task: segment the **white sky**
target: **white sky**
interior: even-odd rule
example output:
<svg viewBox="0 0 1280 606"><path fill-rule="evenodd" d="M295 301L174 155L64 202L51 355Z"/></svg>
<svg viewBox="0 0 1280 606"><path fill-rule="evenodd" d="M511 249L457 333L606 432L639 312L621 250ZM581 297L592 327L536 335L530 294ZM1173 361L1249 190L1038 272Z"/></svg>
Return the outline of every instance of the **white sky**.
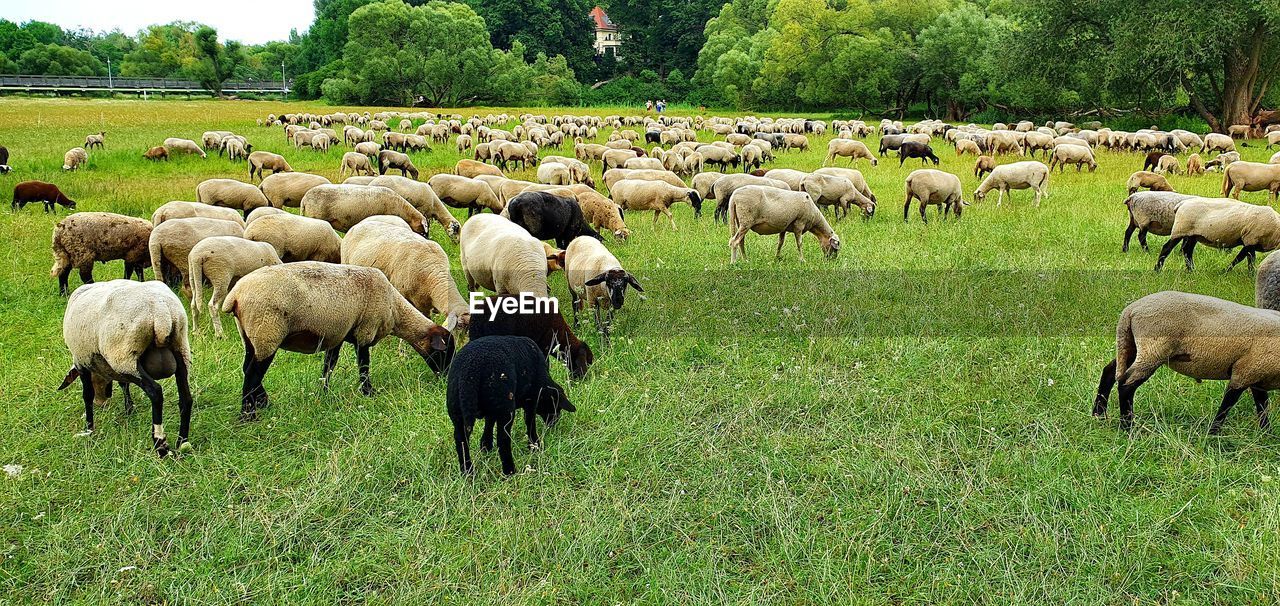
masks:
<svg viewBox="0 0 1280 606"><path fill-rule="evenodd" d="M286 40L291 28L304 33L313 20L313 0L0 0L0 17L20 23L34 19L54 23L68 29L85 27L100 31L107 31L118 28L130 36L148 25L168 23L176 20L200 22L217 28L220 39L231 39L250 44L256 44L274 40Z"/></svg>

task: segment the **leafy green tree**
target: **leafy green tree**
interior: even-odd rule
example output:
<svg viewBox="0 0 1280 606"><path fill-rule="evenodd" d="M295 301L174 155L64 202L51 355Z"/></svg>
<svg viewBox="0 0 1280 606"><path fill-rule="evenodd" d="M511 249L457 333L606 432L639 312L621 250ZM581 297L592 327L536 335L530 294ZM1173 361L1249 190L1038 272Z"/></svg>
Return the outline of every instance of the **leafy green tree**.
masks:
<svg viewBox="0 0 1280 606"><path fill-rule="evenodd" d="M127 77L188 77L187 71L195 62L195 45L193 32L200 26L189 22L175 22L169 24L151 26L139 34L135 49L125 55L120 71L121 75Z"/></svg>
<svg viewBox="0 0 1280 606"><path fill-rule="evenodd" d="M676 68L689 72L695 70L698 55L706 40L705 27L709 19L719 12L725 0L610 0L604 7L613 21L618 24L623 37L620 55L629 69L652 69L663 75Z"/></svg>
<svg viewBox="0 0 1280 606"><path fill-rule="evenodd" d="M88 52L54 44L41 44L22 53L17 62L20 73L62 76L91 76L106 75L106 70L103 64Z"/></svg>
<svg viewBox="0 0 1280 606"><path fill-rule="evenodd" d="M305 35L298 40L299 51L296 69L301 73L306 73L334 63L341 59L348 37L349 16L357 9L375 0L314 0L315 19Z"/></svg>
<svg viewBox="0 0 1280 606"><path fill-rule="evenodd" d="M595 55L592 45L594 38L594 25L588 14L594 5L590 0L462 0L484 19L494 48L510 50L515 41L520 41L531 56L541 53L550 56L561 53L566 59L569 67L576 72L584 72L593 66ZM416 0L410 4L422 4Z"/></svg>
<svg viewBox="0 0 1280 606"><path fill-rule="evenodd" d="M238 68L245 63L247 58L243 47L238 41L228 41L224 44L219 41L216 30L207 26L202 26L193 33L197 60L190 71L199 79L202 86L221 97L222 92L222 84L233 76Z"/></svg>
<svg viewBox="0 0 1280 606"><path fill-rule="evenodd" d="M1001 49L996 43L999 39L999 31L1009 29L1009 23L1000 17L988 17L977 5L962 3L941 15L920 33L920 66L923 72L923 87L946 106L945 119L953 121L964 120L974 110L986 105L989 95L989 88L999 83L1000 78L994 76L993 63Z"/></svg>

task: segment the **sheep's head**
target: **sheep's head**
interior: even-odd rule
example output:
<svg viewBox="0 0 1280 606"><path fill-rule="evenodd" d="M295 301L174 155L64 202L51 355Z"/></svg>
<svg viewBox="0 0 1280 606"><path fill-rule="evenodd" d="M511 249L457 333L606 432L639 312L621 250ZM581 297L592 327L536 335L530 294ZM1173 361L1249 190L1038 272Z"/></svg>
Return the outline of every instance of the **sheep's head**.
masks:
<svg viewBox="0 0 1280 606"><path fill-rule="evenodd" d="M566 250L558 250L544 243L544 250L546 251L547 267L547 275L549 276L556 271L563 270L565 266Z"/></svg>
<svg viewBox="0 0 1280 606"><path fill-rule="evenodd" d="M585 342L578 341L575 343L571 343L567 349L567 358L566 362L569 367L570 375L575 380L583 378L594 361L594 355L590 348Z"/></svg>
<svg viewBox="0 0 1280 606"><path fill-rule="evenodd" d="M839 237L833 232L822 246L826 258L830 259L834 259L837 257L841 247L841 242Z"/></svg>
<svg viewBox="0 0 1280 606"><path fill-rule="evenodd" d="M623 242L627 241L631 233L629 229L624 227L613 232L614 237L619 241Z"/></svg>
<svg viewBox="0 0 1280 606"><path fill-rule="evenodd" d="M622 309L625 299L625 292L628 285L640 292L645 292L637 280L628 272L620 268L613 268L585 281L586 286L604 285L613 308Z"/></svg>
<svg viewBox="0 0 1280 606"><path fill-rule="evenodd" d="M433 324L424 334L412 340L411 344L427 364L432 371L438 374L445 372L449 367L455 352L455 340L451 332L443 326Z"/></svg>
<svg viewBox="0 0 1280 606"><path fill-rule="evenodd" d="M456 220L452 220L447 228L447 233L449 237L453 242L457 243L460 238L461 223Z"/></svg>
<svg viewBox="0 0 1280 606"><path fill-rule="evenodd" d="M974 202L976 203L980 202L984 200L987 194L988 193L978 188L973 194Z"/></svg>
<svg viewBox="0 0 1280 606"><path fill-rule="evenodd" d="M854 203L862 210L864 221L869 220L873 217L876 210L876 203L869 199L859 196L854 199Z"/></svg>
<svg viewBox="0 0 1280 606"><path fill-rule="evenodd" d="M691 204L693 206L695 213L695 217L700 217L702 210L702 200L696 190L689 190L687 194Z"/></svg>
<svg viewBox="0 0 1280 606"><path fill-rule="evenodd" d="M551 384L541 389L538 398L536 409L537 413L548 427L552 426L557 422L561 412L576 412L576 409L560 386L552 382Z"/></svg>

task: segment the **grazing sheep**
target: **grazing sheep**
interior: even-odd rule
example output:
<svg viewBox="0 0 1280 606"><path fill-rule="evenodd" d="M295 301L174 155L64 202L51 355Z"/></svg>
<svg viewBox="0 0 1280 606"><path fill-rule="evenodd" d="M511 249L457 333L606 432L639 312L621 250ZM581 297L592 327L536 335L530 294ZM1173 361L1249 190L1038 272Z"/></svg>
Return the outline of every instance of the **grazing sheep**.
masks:
<svg viewBox="0 0 1280 606"><path fill-rule="evenodd" d="M1177 174L1178 170L1178 161L1176 157L1167 154L1160 157L1158 163L1154 172L1161 174Z"/></svg>
<svg viewBox="0 0 1280 606"><path fill-rule="evenodd" d="M1203 154L1211 151L1224 152L1236 151L1235 141L1230 136L1217 133L1208 133L1204 138L1204 142L1199 152Z"/></svg>
<svg viewBox="0 0 1280 606"><path fill-rule="evenodd" d="M522 169L526 169L530 166L537 166L538 162L537 150L526 146L512 141L503 141L494 147L494 156L500 169L506 170L508 162L518 162Z"/></svg>
<svg viewBox="0 0 1280 606"><path fill-rule="evenodd" d="M1197 176L1205 174L1205 167L1198 153L1193 153L1188 157L1186 167L1186 176Z"/></svg>
<svg viewBox="0 0 1280 606"><path fill-rule="evenodd" d="M191 285L191 321L195 324L204 304L203 284L206 280L210 283L212 292L208 305L209 316L216 335L220 338L224 336L219 314L225 296L239 279L258 268L280 264L281 260L270 243L252 241L238 236L214 236L202 240L193 247L189 255L188 273Z"/></svg>
<svg viewBox="0 0 1280 606"><path fill-rule="evenodd" d="M1131 234L1137 229L1139 243L1144 251L1149 251L1145 235L1149 232L1168 237L1172 229L1176 211L1182 202L1195 196L1168 191L1132 192L1124 202L1128 210L1129 223L1126 229L1121 252L1128 252Z"/></svg>
<svg viewBox="0 0 1280 606"><path fill-rule="evenodd" d="M325 220L336 230L345 232L365 218L376 215L395 215L405 220L414 232L427 237L427 225L424 215L397 193L387 187L364 185L331 184L314 187L303 197L300 208L304 216Z"/></svg>
<svg viewBox="0 0 1280 606"><path fill-rule="evenodd" d="M714 182L711 187L710 192L712 197L717 200L717 206L714 213L715 220L727 222L728 216L729 201L733 193L739 188L749 185L758 185L774 187L790 191L790 186L787 182L773 178L748 174L725 175L727 176Z"/></svg>
<svg viewBox="0 0 1280 606"><path fill-rule="evenodd" d="M152 404L152 438L155 451L162 457L171 454L163 426L163 390L156 380L174 377L179 397L180 423L177 445L179 451L188 450L192 398L189 383L191 355L187 332L187 316L180 300L163 285L155 282L135 282L128 280L113 280L78 287L68 301L63 323L64 340L71 354L73 365L59 389L64 389L77 378L81 380L87 433L95 431L94 406L110 397L111 381L120 383L124 392L126 412L132 412L133 406L128 385L138 385Z"/></svg>
<svg viewBox="0 0 1280 606"><path fill-rule="evenodd" d="M105 131L100 131L99 133L87 135L83 147L86 149L91 149L95 147L102 149L105 149Z"/></svg>
<svg viewBox="0 0 1280 606"><path fill-rule="evenodd" d="M419 171L413 164L408 155L394 151L385 149L380 151L378 155L379 171L379 175L384 175L389 170L400 170L403 176L411 176L416 180L419 175Z"/></svg>
<svg viewBox="0 0 1280 606"><path fill-rule="evenodd" d="M626 160L623 164L621 168L641 170L665 170L666 168L660 159L651 157L639 157Z"/></svg>
<svg viewBox="0 0 1280 606"><path fill-rule="evenodd" d="M166 138L162 145L172 154L180 152L185 154L198 155L202 158L207 158L205 151L194 141L188 139L174 138Z"/></svg>
<svg viewBox="0 0 1280 606"><path fill-rule="evenodd" d="M1219 170L1224 170L1233 163L1241 160L1240 156L1238 152L1232 151L1222 153L1205 163L1205 168L1207 172L1211 172Z"/></svg>
<svg viewBox="0 0 1280 606"><path fill-rule="evenodd" d="M1168 365L1175 372L1196 380L1228 380L1222 401L1209 427L1209 434L1217 434L1231 409L1246 389L1251 393L1260 428L1269 429L1268 392L1280 385L1280 370L1274 350L1275 337L1280 334L1280 320L1273 254L1264 261L1257 277L1256 308L1200 294L1165 291L1146 296L1128 305L1120 315L1117 328L1115 357L1102 370L1092 414L1105 419L1111 390L1118 382L1121 425L1126 431L1132 429L1134 392L1162 366Z"/></svg>
<svg viewBox="0 0 1280 606"><path fill-rule="evenodd" d="M695 150L702 158L703 165L715 165L719 167L721 171L728 171L730 167L737 167L741 161L741 157L732 149L728 149L714 145L702 145ZM606 161L606 169L610 165Z"/></svg>
<svg viewBox="0 0 1280 606"><path fill-rule="evenodd" d="M320 262L339 263L341 259L341 240L328 222L314 218L298 216L284 211L263 216L254 216L245 229L243 237L250 240L270 244L283 262L315 261Z"/></svg>
<svg viewBox="0 0 1280 606"><path fill-rule="evenodd" d="M196 198L198 202L206 204L239 210L246 216L254 209L265 206L272 206L272 204L257 186L232 179L208 179L198 184L196 191Z"/></svg>
<svg viewBox="0 0 1280 606"><path fill-rule="evenodd" d="M64 155L64 164L62 168L65 171L74 171L87 163L88 158L87 151L79 147L68 150Z"/></svg>
<svg viewBox="0 0 1280 606"><path fill-rule="evenodd" d="M156 146L149 149L143 154L143 158L152 161L169 161L169 154L168 149L162 146Z"/></svg>
<svg viewBox="0 0 1280 606"><path fill-rule="evenodd" d="M710 191L713 184L726 175L720 172L705 172L694 174L691 183L691 187L704 199L710 198Z"/></svg>
<svg viewBox="0 0 1280 606"><path fill-rule="evenodd" d="M368 185L385 187L393 191L405 199L427 219L434 220L444 228L449 238L456 242L460 234L461 223L455 219L429 182L421 182L403 176L383 175L373 179Z"/></svg>
<svg viewBox="0 0 1280 606"><path fill-rule="evenodd" d="M511 451L511 432L516 409L522 409L531 450L539 447L535 415L540 416L549 428L554 425L562 411L576 411L563 388L549 376L545 354L532 339L521 336L489 336L472 341L459 352L449 372L447 391L447 411L454 427L454 441L461 473L466 476L474 473L469 444L475 422L482 418L485 422L481 445L482 451L492 448L493 427L497 427L497 446L504 475L517 473Z"/></svg>
<svg viewBox="0 0 1280 606"><path fill-rule="evenodd" d="M537 179L539 183L551 185L570 185L573 181L569 169L566 165L556 162L544 161L537 167Z"/></svg>
<svg viewBox="0 0 1280 606"><path fill-rule="evenodd" d="M299 172L285 172L270 175L264 178L258 186L272 207L278 208L289 207L299 207L302 199L311 188L332 183L323 176Z"/></svg>
<svg viewBox="0 0 1280 606"><path fill-rule="evenodd" d="M239 158L246 157L251 148L242 137L236 136L224 138L221 149L220 147L219 156L225 149L229 160L234 161Z"/></svg>
<svg viewBox="0 0 1280 606"><path fill-rule="evenodd" d="M230 235L244 237L244 227L242 223L203 217L171 219L153 227L148 244L152 268L156 279L170 286L180 285L184 292L189 292L189 283L187 274L190 251L202 240L209 237Z"/></svg>
<svg viewBox="0 0 1280 606"><path fill-rule="evenodd" d="M1197 243L1220 249L1230 249L1240 246L1242 250L1228 266L1227 272L1242 260L1248 260L1248 269L1252 270L1257 252L1266 252L1280 248L1280 214L1268 207L1244 203L1228 198L1194 198L1183 201L1176 212L1169 239L1161 250L1155 268L1156 272L1161 270L1165 260L1175 246L1181 243L1187 271L1194 270L1193 252Z"/></svg>
<svg viewBox="0 0 1280 606"><path fill-rule="evenodd" d="M901 167L907 158L920 158L923 166L928 160L932 160L935 165L939 164L940 160L934 153L931 147L926 143L922 143L914 141L905 141L898 148Z"/></svg>
<svg viewBox="0 0 1280 606"><path fill-rule="evenodd" d="M634 179L625 179L615 183L611 188L611 193L615 202L624 210L653 211L655 226L660 215L666 215L670 221L673 231L677 229L670 208L673 204L687 200L693 206L696 217L701 215L701 199L695 190L687 187L677 187L662 181L650 181Z"/></svg>
<svg viewBox="0 0 1280 606"><path fill-rule="evenodd" d="M856 205L862 212L864 220L868 220L873 217L876 207L875 202L865 197L854 185L850 180L842 176L815 173L807 175L801 182L798 190L808 193L819 207L828 206L834 207L833 213L838 220L843 214L847 214L850 208Z"/></svg>
<svg viewBox="0 0 1280 606"><path fill-rule="evenodd" d="M1144 188L1154 191L1161 191L1170 192L1174 191L1164 176L1148 171L1137 171L1130 175L1126 183L1128 193L1132 194Z"/></svg>
<svg viewBox="0 0 1280 606"><path fill-rule="evenodd" d="M562 314L557 310L535 311L531 313L510 313L502 307L507 299L519 302L519 295L507 295L487 296L481 306L487 312L473 316L468 333L471 340L490 336L507 335L531 338L543 352L554 355L566 365L572 379L582 379L595 359L590 347L576 336Z"/></svg>
<svg viewBox="0 0 1280 606"><path fill-rule="evenodd" d="M996 168L997 164L992 156L982 155L977 160L975 164L974 171L975 177L981 178L985 175L991 173Z"/></svg>
<svg viewBox="0 0 1280 606"><path fill-rule="evenodd" d="M168 220L183 218L203 217L230 221L245 225L245 218L233 209L213 206L196 202L178 201L171 201L162 205L153 212L151 221L153 226L159 225Z"/></svg>
<svg viewBox="0 0 1280 606"><path fill-rule="evenodd" d="M517 294L524 292L543 298L548 296L547 278L550 266L554 263L563 266L563 251L553 259L541 241L528 233L525 229L498 215L485 215L481 214L467 221L463 226L459 248L460 263L470 292L481 286L499 294Z"/></svg>
<svg viewBox="0 0 1280 606"><path fill-rule="evenodd" d="M910 173L906 179L906 195L904 205L904 222L908 222L909 209L913 198L920 201L919 211L923 222L927 223L926 206L937 205L944 218L954 209L957 219L961 217L964 204L962 186L960 180L956 175L935 169L919 169Z"/></svg>
<svg viewBox="0 0 1280 606"><path fill-rule="evenodd" d="M382 147L379 143L371 141L364 141L355 145L353 149L356 152L373 158L377 156L382 149Z"/></svg>
<svg viewBox="0 0 1280 606"><path fill-rule="evenodd" d="M605 170L620 168L625 168L626 161L639 157L636 153L630 149L611 149L602 154L602 162Z"/></svg>
<svg viewBox="0 0 1280 606"><path fill-rule="evenodd" d="M427 183L443 203L454 208L464 208L468 210L468 218L486 208L495 214L503 212L505 205L490 185L482 180L441 173L431 177Z"/></svg>
<svg viewBox="0 0 1280 606"><path fill-rule="evenodd" d="M286 211L275 207L268 206L257 208L250 212L248 216L243 219L246 226L250 224L256 220L272 214L291 214Z"/></svg>
<svg viewBox="0 0 1280 606"><path fill-rule="evenodd" d="M665 170L625 169L624 168L606 170L601 177L607 191L611 192L614 183L625 179L640 180L652 180L665 182L676 187L684 187L684 181L673 172Z"/></svg>
<svg viewBox="0 0 1280 606"><path fill-rule="evenodd" d="M837 157L846 157L850 159L850 164L861 157L870 160L872 166L876 166L878 162L877 158L872 154L864 143L860 141L852 139L842 139L839 138L831 140L828 144L827 158L823 161L825 166L833 163Z"/></svg>
<svg viewBox="0 0 1280 606"><path fill-rule="evenodd" d="M1240 161L1231 164L1225 168L1222 192L1222 197L1232 197L1239 199L1241 192L1270 191L1269 202L1275 203L1280 192L1280 164L1262 163Z"/></svg>
<svg viewBox="0 0 1280 606"><path fill-rule="evenodd" d="M585 235L602 241L602 236L588 224L575 197L563 197L547 192L524 192L512 198L506 206L505 213L513 223L524 228L532 235L540 240L553 239L558 248L565 248L572 239Z"/></svg>
<svg viewBox="0 0 1280 606"><path fill-rule="evenodd" d="M981 150L975 141L968 139L961 139L956 141L955 149L957 156L961 156L967 153L976 156L983 155Z"/></svg>
<svg viewBox="0 0 1280 606"><path fill-rule="evenodd" d="M748 185L735 190L730 199L728 215L729 224L734 233L730 240L731 263L736 262L739 254L746 259L745 242L746 232L751 231L763 235L780 235L775 257L780 258L780 251L788 233L793 233L800 259L804 260L800 236L810 231L816 236L823 251L827 258L836 258L840 248L840 240L808 194L759 185Z"/></svg>
<svg viewBox="0 0 1280 606"><path fill-rule="evenodd" d="M463 159L457 162L453 171L455 175L470 178L474 178L480 175L491 175L499 177L504 176L501 170L494 166L473 160Z"/></svg>
<svg viewBox="0 0 1280 606"><path fill-rule="evenodd" d="M631 231L626 227L620 206L589 187L586 191L574 192L584 217L590 225L599 230L609 230L619 241L625 241L630 237Z"/></svg>
<svg viewBox="0 0 1280 606"><path fill-rule="evenodd" d="M395 217L377 217L384 220L365 220L351 229L341 243L341 263L379 269L412 306L428 317L435 312L446 316L445 329L465 332L470 321L469 303L462 297L451 273L449 256L437 242L424 239L410 231L404 222Z"/></svg>
<svg viewBox="0 0 1280 606"><path fill-rule="evenodd" d="M456 143L456 149L459 154L465 153L469 149L473 148L473 138L469 135L463 134L458 136Z"/></svg>
<svg viewBox="0 0 1280 606"><path fill-rule="evenodd" d="M330 374L336 364L343 342L349 342L356 348L362 393L367 396L374 392L370 379L370 348L387 335L394 335L409 343L435 373L440 373L447 368L454 352L454 339L448 330L434 323L410 305L379 270L373 268L305 261L264 267L242 278L226 297L222 310L235 316L245 348L241 419L252 420L268 403L268 395L261 382L279 349L309 354L325 352L322 370L323 387L327 390Z"/></svg>
<svg viewBox="0 0 1280 606"><path fill-rule="evenodd" d="M54 204L59 204L70 210L74 210L77 203L69 198L54 184L34 180L19 183L14 188L11 205L11 211L21 210L27 203L41 201L44 205L45 212L54 212Z"/></svg>
<svg viewBox="0 0 1280 606"><path fill-rule="evenodd" d="M1249 125L1239 124L1237 125L1229 125L1227 131L1228 136L1234 139L1247 139L1251 128Z"/></svg>
<svg viewBox="0 0 1280 606"><path fill-rule="evenodd" d="M143 280L143 269L150 264L148 244L153 224L147 220L112 213L98 212L81 212L66 217L54 227L52 237L52 250L54 263L50 273L59 280L59 293L65 297L68 293L68 278L73 268L77 270L83 283L88 284L93 283L92 269L95 262L104 263L118 259L124 260L124 278L128 279L136 272L139 281Z"/></svg>
<svg viewBox="0 0 1280 606"><path fill-rule="evenodd" d="M355 175L366 175L373 176L377 174L372 165L369 156L356 152L345 152L340 165L339 176L345 178L348 174Z"/></svg>
<svg viewBox="0 0 1280 606"><path fill-rule="evenodd" d="M869 187L862 173L856 169L832 167L822 167L813 171L813 174L821 174L847 178L861 194L873 203L877 202L877 198L875 194Z"/></svg>
<svg viewBox="0 0 1280 606"><path fill-rule="evenodd" d="M261 151L254 151L248 156L249 176L251 180L256 175L261 180L264 176L264 170L273 172L272 174L284 172L292 172L292 169L283 156L269 152Z"/></svg>
<svg viewBox="0 0 1280 606"><path fill-rule="evenodd" d="M609 310L608 325L612 324L614 311L624 306L626 289L630 287L641 293L645 292L636 278L624 269L618 259L598 241L587 236L581 236L571 241L565 252L565 268L566 280L571 294L575 323L577 322L577 313L587 308ZM597 322L604 333L604 326L597 315Z"/></svg>
<svg viewBox="0 0 1280 606"><path fill-rule="evenodd" d="M982 201L990 190L995 189L999 192L997 206L999 207L1006 192L1019 189L1035 189L1034 205L1038 208L1042 197L1048 197L1047 189L1049 177L1049 168L1043 163L1036 161L1022 161L996 167L982 182L974 192L975 203Z"/></svg>
<svg viewBox="0 0 1280 606"><path fill-rule="evenodd" d="M1079 173L1084 166L1089 167L1089 172L1095 172L1097 164L1091 149L1085 145L1062 144L1056 146L1053 150L1049 167L1050 172L1056 166L1061 173L1067 164L1075 164Z"/></svg>

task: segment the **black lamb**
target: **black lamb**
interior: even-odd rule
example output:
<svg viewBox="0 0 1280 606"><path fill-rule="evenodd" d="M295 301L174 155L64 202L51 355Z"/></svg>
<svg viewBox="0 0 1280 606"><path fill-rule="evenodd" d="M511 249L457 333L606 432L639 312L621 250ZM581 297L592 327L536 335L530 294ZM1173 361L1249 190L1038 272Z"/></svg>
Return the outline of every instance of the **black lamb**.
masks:
<svg viewBox="0 0 1280 606"><path fill-rule="evenodd" d="M524 192L511 199L507 206L507 213L511 221L523 227L536 238L542 240L553 239L559 249L564 249L575 237L587 235L603 241L602 236L590 226L584 217L581 208L575 199L562 197L546 192Z"/></svg>
<svg viewBox="0 0 1280 606"><path fill-rule="evenodd" d="M907 158L921 158L922 164L926 164L928 160L932 160L935 165L939 165L940 161L928 144L918 142L908 141L902 143L899 148L900 167Z"/></svg>
<svg viewBox="0 0 1280 606"><path fill-rule="evenodd" d="M534 341L545 355L555 351L558 358L567 365L572 378L579 379L585 376L594 359L590 346L577 338L560 311L532 313L506 313L501 310L501 301L508 299L520 300L517 295L504 294L487 297L482 314L471 314L469 338L473 340L489 336L508 335L528 337ZM497 310L491 314L490 310Z"/></svg>
<svg viewBox="0 0 1280 606"><path fill-rule="evenodd" d="M493 445L493 427L498 426L497 445L504 475L512 475L516 470L511 451L511 435L516 409L523 409L526 428L531 449L539 447L535 414L541 416L548 427L553 427L562 411L576 412L562 387L549 376L545 354L532 339L518 336L490 336L471 341L457 353L449 370L447 386L447 411L453 425L455 446L461 472L465 475L473 472L469 441L475 422L482 417L485 421L481 445L482 452L491 450Z"/></svg>

